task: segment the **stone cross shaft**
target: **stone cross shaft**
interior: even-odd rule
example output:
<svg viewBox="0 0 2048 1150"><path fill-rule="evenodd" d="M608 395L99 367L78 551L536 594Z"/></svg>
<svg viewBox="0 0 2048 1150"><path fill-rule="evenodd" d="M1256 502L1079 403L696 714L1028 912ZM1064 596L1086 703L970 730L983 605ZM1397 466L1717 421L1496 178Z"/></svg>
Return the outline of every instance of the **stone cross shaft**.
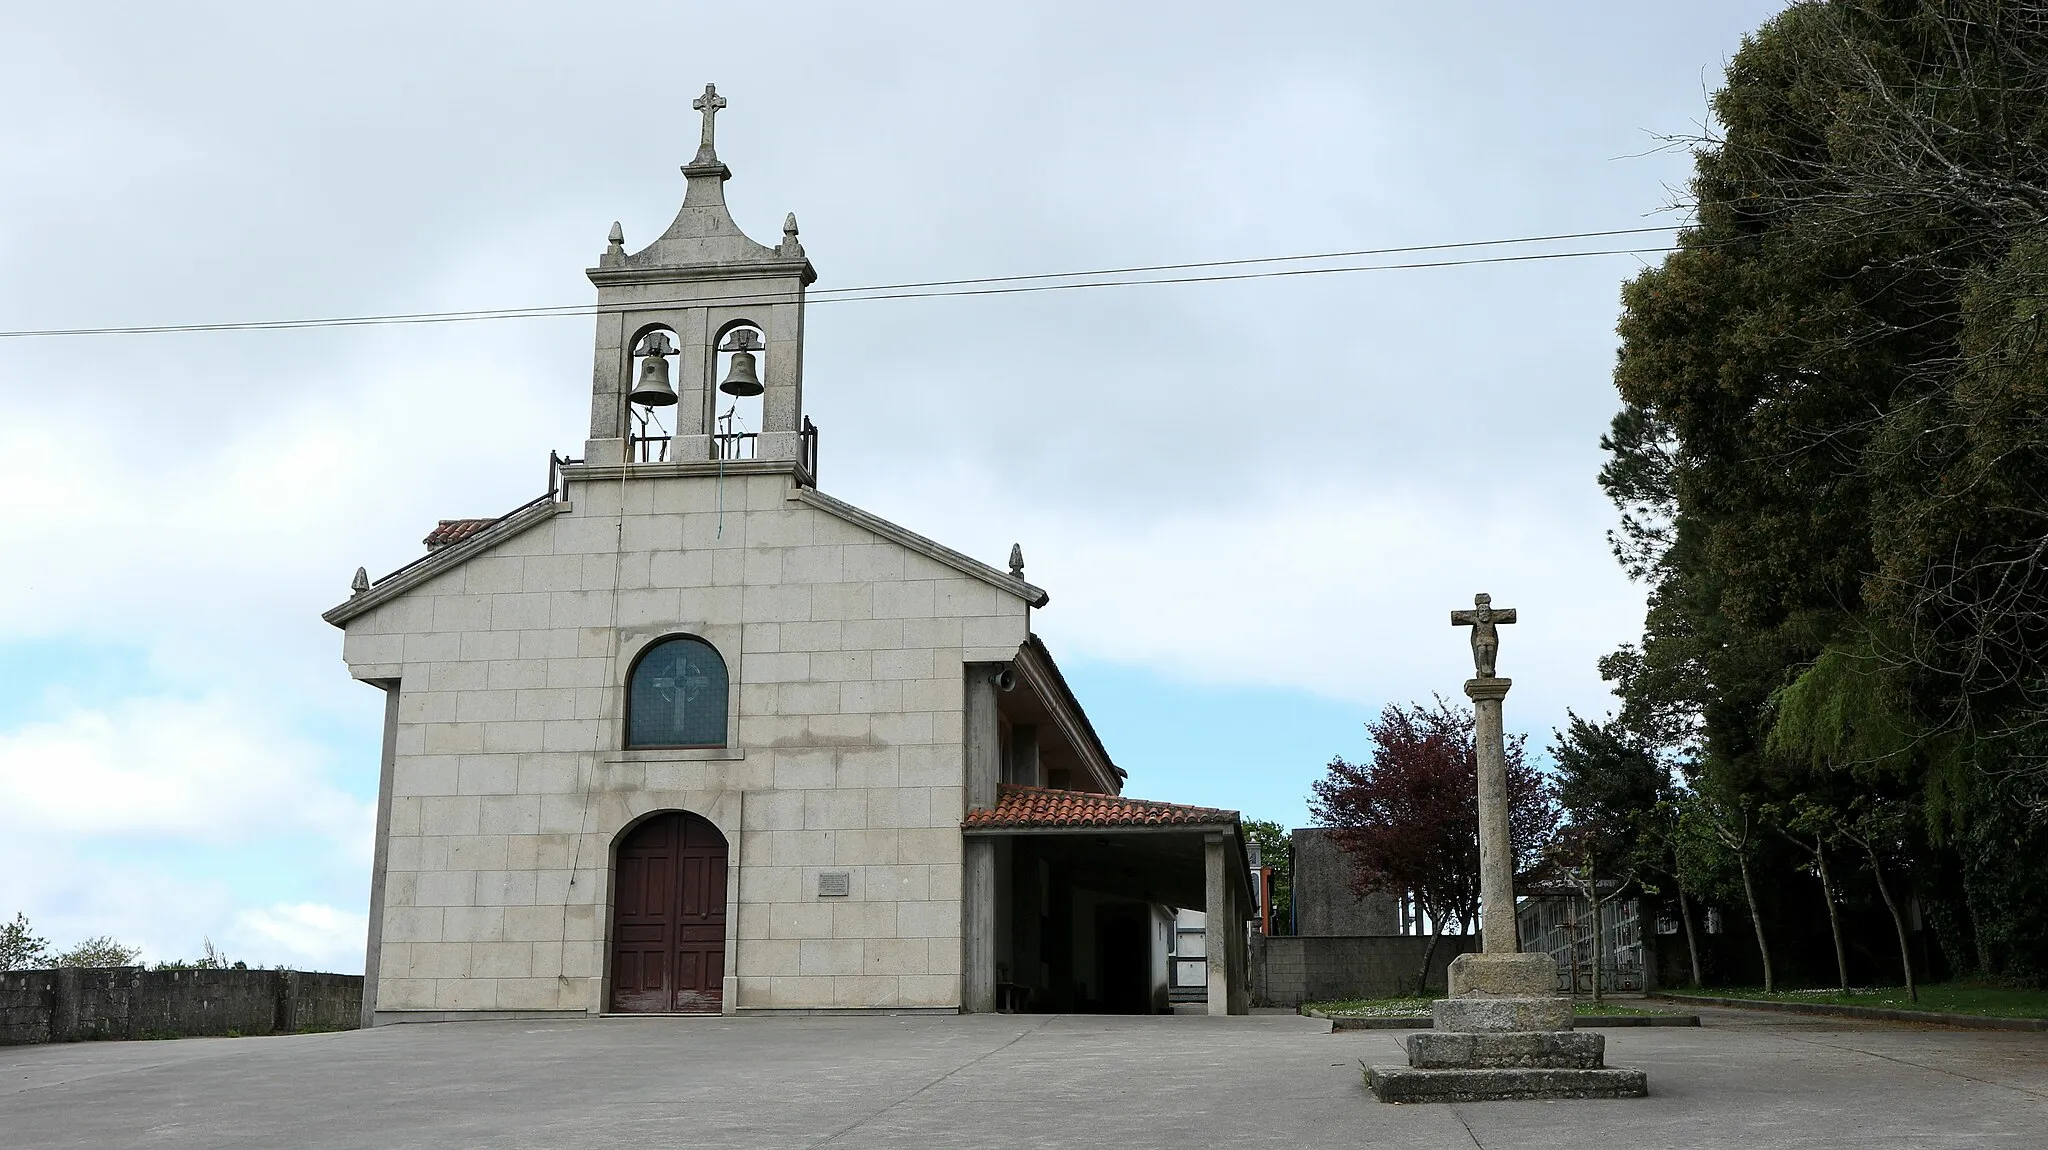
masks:
<svg viewBox="0 0 2048 1150"><path fill-rule="evenodd" d="M1483 952L1490 955L1514 953L1518 950L1513 887L1513 857L1510 837L1502 705L1512 680L1496 677L1497 625L1517 622L1514 608L1492 608L1490 594L1476 594L1473 609L1452 611L1451 624L1471 627L1476 677L1464 683L1464 691L1474 702Z"/></svg>
<svg viewBox="0 0 2048 1150"><path fill-rule="evenodd" d="M716 162L714 141L715 133L715 116L718 111L728 106L728 100L716 94L715 85L707 83L702 96L693 100L690 107L703 113L700 146L692 163L699 164Z"/></svg>

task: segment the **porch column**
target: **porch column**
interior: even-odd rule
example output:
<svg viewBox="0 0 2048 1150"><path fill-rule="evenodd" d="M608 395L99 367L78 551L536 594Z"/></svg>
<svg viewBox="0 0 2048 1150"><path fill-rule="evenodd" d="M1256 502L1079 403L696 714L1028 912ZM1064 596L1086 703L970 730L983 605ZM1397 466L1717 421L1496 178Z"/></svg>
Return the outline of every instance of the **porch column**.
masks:
<svg viewBox="0 0 2048 1150"><path fill-rule="evenodd" d="M380 781L375 830L360 1026L365 1029L375 1026L381 963L382 929L386 906L387 873L399 709L402 685L400 679L372 683L386 692L380 769Z"/></svg>
<svg viewBox="0 0 2048 1150"><path fill-rule="evenodd" d="M1250 907L1233 907L1230 960L1226 973L1228 979L1227 1012L1234 1015L1246 1015L1249 1011L1249 954L1250 946L1246 915Z"/></svg>
<svg viewBox="0 0 2048 1150"><path fill-rule="evenodd" d="M1236 921L1229 871L1229 854L1224 835L1211 833L1205 836L1205 941L1207 984L1207 1012L1212 1015L1230 1014L1232 987L1231 974L1236 947L1230 933L1234 926L1241 932L1241 923Z"/></svg>
<svg viewBox="0 0 2048 1150"><path fill-rule="evenodd" d="M989 837L968 836L963 846L962 1012L993 1012L996 1007L996 891L995 842ZM1000 664L967 664L965 690L965 751L964 776L967 809L994 807L1002 771L995 674Z"/></svg>
<svg viewBox="0 0 2048 1150"><path fill-rule="evenodd" d="M1038 729L1035 724L1016 724L1011 728L1012 747L1007 782L1029 786L1043 786L1039 756Z"/></svg>

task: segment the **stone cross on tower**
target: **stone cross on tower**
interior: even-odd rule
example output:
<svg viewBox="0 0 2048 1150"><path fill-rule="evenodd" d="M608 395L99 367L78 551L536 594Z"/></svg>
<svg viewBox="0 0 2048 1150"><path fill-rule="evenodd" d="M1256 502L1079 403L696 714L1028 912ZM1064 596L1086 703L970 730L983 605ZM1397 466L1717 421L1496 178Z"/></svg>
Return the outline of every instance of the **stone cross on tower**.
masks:
<svg viewBox="0 0 2048 1150"><path fill-rule="evenodd" d="M702 125L699 150L693 160L693 164L716 163L714 140L715 134L715 116L718 111L728 106L728 100L716 94L715 85L707 83L703 95L693 100L691 107L702 112Z"/></svg>
<svg viewBox="0 0 2048 1150"><path fill-rule="evenodd" d="M1475 744L1477 774L1483 950L1488 955L1513 953L1518 949L1512 877L1513 859L1509 828L1502 704L1512 681L1496 677L1496 660L1499 642L1497 625L1515 623L1518 615L1513 608L1493 609L1490 594L1476 594L1473 609L1452 611L1452 625L1473 627L1471 639L1476 676L1463 686L1475 705Z"/></svg>

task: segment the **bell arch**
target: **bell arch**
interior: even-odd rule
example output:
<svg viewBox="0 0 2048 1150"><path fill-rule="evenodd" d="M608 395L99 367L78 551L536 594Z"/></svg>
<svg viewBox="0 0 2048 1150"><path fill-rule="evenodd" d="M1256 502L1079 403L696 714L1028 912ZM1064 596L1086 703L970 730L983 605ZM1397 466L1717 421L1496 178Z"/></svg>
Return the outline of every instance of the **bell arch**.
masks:
<svg viewBox="0 0 2048 1150"><path fill-rule="evenodd" d="M672 458L672 447L680 429L679 395L676 385L681 376L682 344L676 329L663 321L643 325L627 343L626 369L629 458L635 462L666 462Z"/></svg>
<svg viewBox="0 0 2048 1150"><path fill-rule="evenodd" d="M706 414L706 425L712 429L713 457L727 461L758 458L760 437L765 430L765 384L768 369L765 325L749 317L731 319L717 327L711 345L710 378L718 382L706 394L711 408Z"/></svg>
<svg viewBox="0 0 2048 1150"><path fill-rule="evenodd" d="M688 810L667 809L651 812L621 830L612 843L607 1005L611 1011L635 1013L717 1013L722 1010L726 964L729 843L724 833L705 816Z"/></svg>

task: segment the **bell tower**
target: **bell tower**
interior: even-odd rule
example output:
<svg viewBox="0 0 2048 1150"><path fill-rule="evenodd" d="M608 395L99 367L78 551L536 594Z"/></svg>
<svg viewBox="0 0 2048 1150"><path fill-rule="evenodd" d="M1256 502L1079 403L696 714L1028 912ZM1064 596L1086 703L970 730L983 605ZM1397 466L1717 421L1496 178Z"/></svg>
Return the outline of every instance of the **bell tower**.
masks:
<svg viewBox="0 0 2048 1150"><path fill-rule="evenodd" d="M703 116L699 149L682 171L687 181L684 204L665 232L639 252L627 253L620 224L614 223L598 266L586 272L598 291L591 422L584 466L668 474L750 465L794 471L807 486L815 480L814 436L802 411L802 359L805 289L817 276L798 239L795 215L786 216L779 246L763 246L743 234L729 215L722 187L732 172L715 154L715 116L729 102L709 84L691 106Z"/></svg>

